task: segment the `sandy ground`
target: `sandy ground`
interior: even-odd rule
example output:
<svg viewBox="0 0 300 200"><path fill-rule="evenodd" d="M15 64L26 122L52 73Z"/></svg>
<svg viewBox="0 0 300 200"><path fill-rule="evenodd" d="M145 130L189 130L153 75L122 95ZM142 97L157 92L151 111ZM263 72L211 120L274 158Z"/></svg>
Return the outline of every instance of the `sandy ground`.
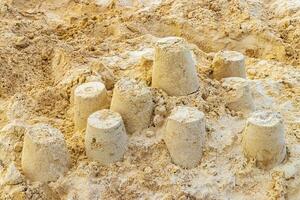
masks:
<svg viewBox="0 0 300 200"><path fill-rule="evenodd" d="M300 200L300 4L300 0L230 0L203 0L199 1L177 0L122 0L118 1L102 0L2 0L0 4L0 176L0 199L61 199L65 200L106 199L240 199L281 199ZM201 89L197 93L182 97L169 97L162 90L153 89L155 108L151 127L129 137L129 148L123 161L104 167L88 160L85 154L83 139L84 132L75 132L73 121L73 90L78 84L94 80L103 81L111 98L113 85L120 77L129 76L150 85L153 59L153 45L157 39L166 36L180 36L187 40L196 57ZM271 170L262 170L255 167L244 158L241 147L241 134L245 124L245 116L226 108L224 101L225 92L219 81L213 80L211 76L211 63L215 52L225 49L238 51L247 56L246 69L255 103L257 109L270 109L281 113L284 118L288 155L284 162ZM55 182L44 184L27 180L20 167L20 154L22 149L24 132L28 127L39 122L48 123L61 130L65 136L72 161L72 167L66 175ZM196 107L205 113L208 136L201 165L193 169L185 170L171 163L170 156L162 139L165 119L175 105L188 105Z"/></svg>

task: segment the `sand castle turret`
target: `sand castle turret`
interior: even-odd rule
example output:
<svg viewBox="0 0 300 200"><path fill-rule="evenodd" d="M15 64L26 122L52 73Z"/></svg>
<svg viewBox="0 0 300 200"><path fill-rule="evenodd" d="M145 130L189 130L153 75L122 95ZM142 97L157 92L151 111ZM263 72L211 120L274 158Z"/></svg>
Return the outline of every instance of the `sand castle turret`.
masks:
<svg viewBox="0 0 300 200"><path fill-rule="evenodd" d="M120 113L124 121L127 133L131 133L136 132L148 127L149 127L154 105L151 92L148 88L132 79L127 78L123 78L116 83L113 91L113 95L110 109L116 112Z"/></svg>
<svg viewBox="0 0 300 200"><path fill-rule="evenodd" d="M226 91L224 95L224 99L228 108L232 110L239 111L244 112L242 113L248 114L252 112L255 108L252 97L249 85L249 83L246 79L238 77L228 77L230 78L226 78L222 79L222 85L225 89Z"/></svg>
<svg viewBox="0 0 300 200"><path fill-rule="evenodd" d="M168 117L166 127L164 140L169 151L173 162L178 165L185 168L191 168L196 167L199 163L202 157L202 151L205 140L206 135L205 124L205 118L204 114L195 108L183 106L178 106L173 109L171 115Z"/></svg>
<svg viewBox="0 0 300 200"><path fill-rule="evenodd" d="M98 111L89 116L88 121L86 132L85 141L85 145L87 156L92 160L98 161L102 164L107 165L113 163L122 159L125 152L127 148L127 137L125 129L121 115L115 112L105 109L104 110Z"/></svg>
<svg viewBox="0 0 300 200"><path fill-rule="evenodd" d="M155 48L155 55L153 68L152 79L152 86L156 88L160 88L170 95L175 96L181 96L190 94L197 91L200 85L198 80L196 68L196 63L193 57L191 52L183 38L175 37L167 37L161 39L157 41Z"/></svg>
<svg viewBox="0 0 300 200"><path fill-rule="evenodd" d="M246 78L245 63L245 59L244 55L238 52L232 51L219 51L215 56L213 60L212 66L213 68L213 77L218 80L229 77L237 77Z"/></svg>
<svg viewBox="0 0 300 200"><path fill-rule="evenodd" d="M100 82L90 82L79 85L75 90L74 95L74 115L75 129L77 130L81 130L86 128L87 123L87 119L89 115L98 110L108 107L107 92L104 84Z"/></svg>
<svg viewBox="0 0 300 200"><path fill-rule="evenodd" d="M23 171L26 176L33 181L38 181L42 182L55 181L61 176L62 176L68 171L70 160L64 137L62 133L57 129L45 124L37 124L30 128L29 128L25 134L21 162Z"/></svg>
<svg viewBox="0 0 300 200"><path fill-rule="evenodd" d="M271 168L281 163L284 159L286 155L286 151L284 129L283 124L280 114L269 111L258 111L251 114L247 121L247 124L243 134L243 139L242 143L245 156L249 159L255 159L258 167L263 168Z"/></svg>

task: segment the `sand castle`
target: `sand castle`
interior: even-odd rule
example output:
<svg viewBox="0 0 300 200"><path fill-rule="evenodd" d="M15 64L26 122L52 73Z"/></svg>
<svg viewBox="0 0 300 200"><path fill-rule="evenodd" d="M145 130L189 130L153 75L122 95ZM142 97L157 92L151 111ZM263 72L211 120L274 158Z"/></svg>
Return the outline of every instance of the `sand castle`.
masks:
<svg viewBox="0 0 300 200"><path fill-rule="evenodd" d="M121 160L127 148L127 137L126 132L133 133L149 127L154 105L150 89L130 78L122 78L115 84L110 110L101 110L106 100L106 89L101 83L90 83L79 86L76 90L75 95L77 99L76 104L78 110L84 113L77 124L87 124L85 140L86 153L91 160L95 160L105 165ZM152 78L152 86L162 89L170 95L180 96L189 94L198 90L199 84L194 60L191 52L182 38L174 37L167 37L157 41L155 49L155 57ZM200 163L206 135L204 114L196 108L181 106L177 106L172 111L166 122L164 140L173 162L184 168L194 168ZM280 121L276 121L275 128L270 128L267 124L275 118L272 113L256 112L249 119L244 133L243 146L246 158L255 158L260 166L272 166L281 162L285 154L283 133ZM244 57L241 53L230 51L221 51L215 55L213 62L213 75L215 79L221 80L222 86L226 91L224 98L228 108L236 111L240 111L248 115L255 109L249 87L249 83L245 78ZM92 101L97 102L95 107L89 107ZM273 141L272 145L264 145L269 140ZM276 128L275 134L269 134ZM87 122L83 121L89 115ZM98 108L97 112L90 114Z"/></svg>
<svg viewBox="0 0 300 200"><path fill-rule="evenodd" d="M85 146L87 157L104 165L108 165L122 160L127 148L128 138L127 133L132 133L140 131L150 126L154 105L150 89L137 81L129 78L121 78L114 87L110 110L106 109L108 104L107 92L103 82L90 82L79 85L74 91L74 121L76 130L86 129L85 138ZM172 96L188 95L198 90L200 85L198 79L194 60L191 52L182 38L174 37L166 37L157 41L155 48L155 57L152 78L152 86L163 90ZM205 115L196 108L184 106L176 106L166 120L164 134L164 140L171 157L173 163L184 168L194 168L200 163L206 138ZM25 174L33 180L52 181L67 171L68 157L63 138L59 131L47 125L39 125L29 130L25 137L22 160L22 166ZM245 156L249 159L256 159L258 167L267 168L272 167L282 162L286 154L285 147L284 133L282 122L277 114L271 112L257 111L248 118L246 127L243 136L243 147ZM255 110L249 87L249 82L245 79L244 56L238 52L228 51L222 51L216 54L212 64L214 78L220 80L226 92L224 99L228 108L236 111L240 111L249 114ZM39 173L33 174L39 164L42 168ZM58 150L62 159L54 159ZM40 161L44 155L47 161L45 165ZM55 167L49 164L53 160ZM43 150L38 151L38 147ZM56 170L54 174L52 168ZM31 153L35 155L30 157Z"/></svg>
<svg viewBox="0 0 300 200"><path fill-rule="evenodd" d="M165 199L187 199L300 200L300 101L299 97L300 81L300 0L241 1L125 0L42 0L1 0L0 6L0 200L34 200ZM266 117L253 116L255 112L270 112L278 116L271 120ZM56 145L36 138L54 138ZM49 128L35 128L43 125L37 123L43 123ZM36 134L28 133L35 129Z"/></svg>

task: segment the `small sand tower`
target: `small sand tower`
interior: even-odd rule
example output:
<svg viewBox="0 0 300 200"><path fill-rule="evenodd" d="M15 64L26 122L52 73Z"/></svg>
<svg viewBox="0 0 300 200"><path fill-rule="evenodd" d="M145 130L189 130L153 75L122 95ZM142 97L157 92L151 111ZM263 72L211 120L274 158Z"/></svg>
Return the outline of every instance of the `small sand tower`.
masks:
<svg viewBox="0 0 300 200"><path fill-rule="evenodd" d="M69 165L70 160L65 141L63 135L59 130L54 128L49 125L43 124L37 124L32 127L25 133L21 162L23 171L26 176L33 181L38 181L42 182L55 181L61 176L62 176L68 171Z"/></svg>
<svg viewBox="0 0 300 200"><path fill-rule="evenodd" d="M127 133L131 133L136 132L148 127L150 124L150 122L154 104L153 104L151 91L143 85L138 83L134 80L127 78L123 78L116 83L114 88L112 100L111 105L111 110L120 113L124 121Z"/></svg>
<svg viewBox="0 0 300 200"><path fill-rule="evenodd" d="M222 86L225 88L226 92L224 97L226 104L228 108L236 111L240 111L246 114L248 114L254 111L255 107L253 102L251 93L248 81L246 79L238 77L228 77L230 78L226 78L222 79Z"/></svg>
<svg viewBox="0 0 300 200"><path fill-rule="evenodd" d="M86 129L87 119L89 115L98 110L108 107L107 92L104 84L100 82L90 82L79 85L75 90L74 95L74 115L75 129L78 130Z"/></svg>
<svg viewBox="0 0 300 200"><path fill-rule="evenodd" d="M98 111L89 116L88 121L86 132L85 141L85 146L87 155L91 160L95 160L99 162L104 165L109 165L107 164L113 163L122 159L125 152L127 148L127 137L123 121L121 117L118 113L105 109L104 110Z"/></svg>
<svg viewBox="0 0 300 200"><path fill-rule="evenodd" d="M166 37L158 40L155 48L155 54L153 70L152 77L152 86L156 88L160 88L170 95L175 96L182 96L190 94L198 90L200 85L198 80L195 61L192 55L191 50L187 47L186 43L183 38L175 37Z"/></svg>
<svg viewBox="0 0 300 200"><path fill-rule="evenodd" d="M255 159L258 167L266 169L271 168L279 164L284 160L286 153L285 139L283 123L280 114L269 111L258 111L251 114L247 121L247 124L243 134L243 139L242 143L245 156L249 159Z"/></svg>
<svg viewBox="0 0 300 200"><path fill-rule="evenodd" d="M173 162L178 165L184 168L191 168L196 167L199 163L202 157L202 150L205 140L206 135L205 124L205 118L204 114L195 108L183 106L178 106L173 109L171 115L168 117L166 127L165 136L164 140L170 153Z"/></svg>
<svg viewBox="0 0 300 200"><path fill-rule="evenodd" d="M229 77L237 77L246 78L245 65L245 59L244 55L238 52L232 51L220 51L214 57L212 66L213 68L213 77L218 80Z"/></svg>

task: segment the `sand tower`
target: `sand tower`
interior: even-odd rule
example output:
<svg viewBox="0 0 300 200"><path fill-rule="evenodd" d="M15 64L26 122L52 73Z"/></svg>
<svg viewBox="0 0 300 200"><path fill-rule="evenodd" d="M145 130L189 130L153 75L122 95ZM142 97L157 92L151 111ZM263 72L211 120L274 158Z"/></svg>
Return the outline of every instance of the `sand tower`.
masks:
<svg viewBox="0 0 300 200"><path fill-rule="evenodd" d="M70 160L68 152L63 134L57 129L45 124L37 124L30 128L29 128L25 134L24 139L21 162L23 171L26 176L33 181L37 181L44 182L53 181L57 180L60 176L62 176L68 171Z"/></svg>
<svg viewBox="0 0 300 200"><path fill-rule="evenodd" d="M284 160L286 153L285 139L283 123L280 114L269 111L258 111L251 114L247 121L247 124L243 134L243 139L242 143L245 156L249 159L255 159L258 167L267 169L276 166Z"/></svg>
<svg viewBox="0 0 300 200"><path fill-rule="evenodd" d="M204 114L195 108L183 106L178 106L173 109L171 115L168 117L166 127L164 140L170 153L173 162L178 165L185 168L191 168L196 167L199 163L202 157L202 150L205 140L206 135L205 124L205 118Z"/></svg>
<svg viewBox="0 0 300 200"><path fill-rule="evenodd" d="M151 91L148 88L132 79L127 78L123 78L117 82L114 89L113 94L111 105L111 110L120 113L124 121L127 133L131 133L136 132L148 127L150 124L154 104L153 104Z"/></svg>
<svg viewBox="0 0 300 200"><path fill-rule="evenodd" d="M219 51L215 56L213 60L212 66L213 68L213 77L218 80L229 77L237 77L246 78L245 65L245 59L244 55L238 52L232 51Z"/></svg>
<svg viewBox="0 0 300 200"><path fill-rule="evenodd" d="M74 95L74 118L75 126L76 130L81 130L86 128L87 123L87 119L89 115L98 110L108 107L107 92L104 84L100 82L90 82L79 85L75 90Z"/></svg>
<svg viewBox="0 0 300 200"><path fill-rule="evenodd" d="M230 78L226 78L222 79L222 86L225 88L226 92L224 95L224 99L228 108L232 110L239 111L244 112L242 113L248 114L252 112L255 108L252 97L249 85L249 83L246 79L238 77L228 77Z"/></svg>
<svg viewBox="0 0 300 200"><path fill-rule="evenodd" d="M172 96L182 96L190 94L197 91L200 85L198 80L196 68L196 63L192 55L191 50L187 46L186 42L183 38L175 37L167 37L161 39L157 41L155 48L155 55L153 68L152 79L152 86L164 90L168 94Z"/></svg>
<svg viewBox="0 0 300 200"><path fill-rule="evenodd" d="M92 160L96 160L102 164L107 165L113 163L122 159L125 152L127 148L127 137L125 129L121 115L115 112L105 109L104 110L98 111L89 116L88 121L86 132L85 141L86 155Z"/></svg>

